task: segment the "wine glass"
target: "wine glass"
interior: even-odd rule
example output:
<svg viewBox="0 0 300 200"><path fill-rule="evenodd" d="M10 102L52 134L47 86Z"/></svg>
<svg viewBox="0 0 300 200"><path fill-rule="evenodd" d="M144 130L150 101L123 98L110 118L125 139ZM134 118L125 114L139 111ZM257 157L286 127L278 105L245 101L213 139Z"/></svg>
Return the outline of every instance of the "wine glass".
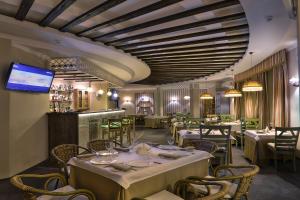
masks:
<svg viewBox="0 0 300 200"><path fill-rule="evenodd" d="M107 152L108 150L109 157L112 153L113 146L113 142L111 141L107 141L106 143L105 141L105 145Z"/></svg>
<svg viewBox="0 0 300 200"><path fill-rule="evenodd" d="M173 137L169 137L167 141L169 145L173 145L175 141Z"/></svg>

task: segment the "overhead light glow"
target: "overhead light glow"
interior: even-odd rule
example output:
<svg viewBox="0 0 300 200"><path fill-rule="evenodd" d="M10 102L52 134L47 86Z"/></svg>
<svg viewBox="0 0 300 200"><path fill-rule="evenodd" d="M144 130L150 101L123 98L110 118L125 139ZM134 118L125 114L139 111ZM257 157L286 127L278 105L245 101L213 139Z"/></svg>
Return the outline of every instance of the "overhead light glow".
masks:
<svg viewBox="0 0 300 200"><path fill-rule="evenodd" d="M190 96L184 96L185 101L186 100L190 100Z"/></svg>
<svg viewBox="0 0 300 200"><path fill-rule="evenodd" d="M213 99L213 97L210 93L204 92L206 93L202 93L200 96L200 99L204 100L208 100Z"/></svg>
<svg viewBox="0 0 300 200"><path fill-rule="evenodd" d="M225 91L224 97L230 98L231 97L242 97L242 93L238 90L236 89L229 89Z"/></svg>
<svg viewBox="0 0 300 200"><path fill-rule="evenodd" d="M255 81L247 81L243 84L242 91L245 92L255 92L262 91L263 89L263 87L259 82Z"/></svg>
<svg viewBox="0 0 300 200"><path fill-rule="evenodd" d="M107 93L107 96L111 96L112 94L113 93L109 90Z"/></svg>

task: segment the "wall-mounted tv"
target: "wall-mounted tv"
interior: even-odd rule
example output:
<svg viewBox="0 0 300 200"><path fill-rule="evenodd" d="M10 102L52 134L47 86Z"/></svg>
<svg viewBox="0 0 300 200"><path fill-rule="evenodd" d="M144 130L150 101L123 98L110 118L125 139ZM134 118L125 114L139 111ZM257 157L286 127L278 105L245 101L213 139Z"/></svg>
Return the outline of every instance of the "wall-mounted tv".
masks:
<svg viewBox="0 0 300 200"><path fill-rule="evenodd" d="M49 93L50 88L55 74L54 71L37 67L19 63L12 63L9 70L7 80L5 84L6 89L10 90L21 91L31 92L42 93Z"/></svg>

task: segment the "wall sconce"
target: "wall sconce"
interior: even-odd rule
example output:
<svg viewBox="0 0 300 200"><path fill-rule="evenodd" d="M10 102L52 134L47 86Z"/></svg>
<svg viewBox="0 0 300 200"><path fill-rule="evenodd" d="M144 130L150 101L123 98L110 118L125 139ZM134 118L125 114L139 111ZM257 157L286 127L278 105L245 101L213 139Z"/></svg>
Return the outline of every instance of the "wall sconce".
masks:
<svg viewBox="0 0 300 200"><path fill-rule="evenodd" d="M290 84L296 87L299 87L299 79L294 77L290 79L289 82Z"/></svg>
<svg viewBox="0 0 300 200"><path fill-rule="evenodd" d="M105 92L101 89L97 91L96 97L101 97L104 93Z"/></svg>
<svg viewBox="0 0 300 200"><path fill-rule="evenodd" d="M113 97L116 98L118 97L118 95L115 91L115 93L113 93Z"/></svg>
<svg viewBox="0 0 300 200"><path fill-rule="evenodd" d="M130 103L131 99L130 97L124 97L125 104L126 103Z"/></svg>
<svg viewBox="0 0 300 200"><path fill-rule="evenodd" d="M190 96L184 96L184 100L190 100Z"/></svg>
<svg viewBox="0 0 300 200"><path fill-rule="evenodd" d="M112 94L113 93L109 90L108 89L107 96L111 96Z"/></svg>
<svg viewBox="0 0 300 200"><path fill-rule="evenodd" d="M171 97L171 102L176 102L177 101L177 97Z"/></svg>

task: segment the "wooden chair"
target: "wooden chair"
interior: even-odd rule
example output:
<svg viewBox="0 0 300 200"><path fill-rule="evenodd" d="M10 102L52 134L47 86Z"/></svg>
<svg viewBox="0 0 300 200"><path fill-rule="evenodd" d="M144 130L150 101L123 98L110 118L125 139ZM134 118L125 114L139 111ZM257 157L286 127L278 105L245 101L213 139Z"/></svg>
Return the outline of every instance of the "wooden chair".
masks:
<svg viewBox="0 0 300 200"><path fill-rule="evenodd" d="M230 138L231 130L231 126L227 126L221 125L223 126L217 125L200 125L200 139L204 140L208 140L217 143L218 147L218 149L215 153L215 157L220 157L222 161L223 159L225 164L229 164L230 160L230 151L231 145Z"/></svg>
<svg viewBox="0 0 300 200"><path fill-rule="evenodd" d="M275 142L273 143L268 143L267 145L269 149L273 152L274 158L275 168L277 169L278 166L277 161L279 155L292 157L293 163L293 170L296 171L296 158L295 154L299 135L300 129L300 127L292 127L288 128L280 127L276 127L275 130Z"/></svg>
<svg viewBox="0 0 300 200"><path fill-rule="evenodd" d="M195 180L180 180L175 183L174 187L174 191L173 193L166 190L161 191L150 196L145 198L134 198L131 200L221 200L228 193L229 189L229 185L221 182L207 182ZM206 191L201 193L196 193L195 195L193 188L195 185L199 187L204 187ZM220 190L213 194L210 191L210 187L214 187Z"/></svg>
<svg viewBox="0 0 300 200"><path fill-rule="evenodd" d="M68 185L66 180L65 177L60 174L56 173L41 175L33 174L27 174L17 175L11 178L10 181L12 185L21 190L24 194L24 200L37 200L48 199L46 200L56 199L56 200L60 199L89 200L96 200L96 198L94 194L90 191L85 189L75 189ZM39 179L45 180L44 187L43 189L34 188L34 187L27 185L24 184L24 183L26 179L36 179L41 180ZM56 181L58 180L63 187L57 189L52 191L49 190L52 181Z"/></svg>
<svg viewBox="0 0 300 200"><path fill-rule="evenodd" d="M224 199L239 200L243 198L248 200L248 192L252 183L253 179L255 176L259 171L259 167L255 165L240 165L242 166L234 165L222 165L224 166L219 166L215 169L214 173L214 177L212 177L208 176L203 178L199 177L189 177L186 179L194 181L212 182L225 183L229 185L229 191L224 197ZM210 187L211 194L219 191L214 188L215 187ZM203 192L203 188L199 187L195 187L195 190L200 190L199 193Z"/></svg>
<svg viewBox="0 0 300 200"><path fill-rule="evenodd" d="M70 172L67 162L72 158L80 154L86 153L90 153L92 152L88 149L74 144L61 144L63 145L59 145L52 149L51 153L57 162L59 167L60 167L62 172L65 176L66 180L68 180L69 176L69 170ZM79 151L81 150L82 152Z"/></svg>
<svg viewBox="0 0 300 200"><path fill-rule="evenodd" d="M251 130L255 130L259 129L260 125L260 122L258 118L247 118L246 120L245 118L246 128L247 129Z"/></svg>
<svg viewBox="0 0 300 200"><path fill-rule="evenodd" d="M241 126L241 130L236 132L236 139L239 140L240 140L241 148L243 151L244 149L244 134L246 130L246 124L244 119L242 119L240 120Z"/></svg>
<svg viewBox="0 0 300 200"><path fill-rule="evenodd" d="M234 116L229 114L221 114L220 116L221 122L232 122L234 120Z"/></svg>
<svg viewBox="0 0 300 200"><path fill-rule="evenodd" d="M97 151L106 150L106 145L105 145L108 140L102 140L98 139L100 140L93 140L88 142L87 145L88 149L92 151Z"/></svg>
<svg viewBox="0 0 300 200"><path fill-rule="evenodd" d="M129 117L122 117L122 127L123 135L125 134L127 137L127 141L130 145L131 143L131 137L132 123L132 119Z"/></svg>
<svg viewBox="0 0 300 200"><path fill-rule="evenodd" d="M123 134L124 132L122 126L122 119L108 119L108 129L109 135L112 135L112 140L113 140L115 144L117 144L121 146L123 146Z"/></svg>
<svg viewBox="0 0 300 200"><path fill-rule="evenodd" d="M213 154L217 151L218 147L216 143L211 141L198 139L185 139L183 142L182 148L183 147L191 146L195 147L195 149L208 152L209 153Z"/></svg>
<svg viewBox="0 0 300 200"><path fill-rule="evenodd" d="M201 119L199 118L189 118L186 120L187 128L190 129L199 128L199 127L201 123Z"/></svg>

